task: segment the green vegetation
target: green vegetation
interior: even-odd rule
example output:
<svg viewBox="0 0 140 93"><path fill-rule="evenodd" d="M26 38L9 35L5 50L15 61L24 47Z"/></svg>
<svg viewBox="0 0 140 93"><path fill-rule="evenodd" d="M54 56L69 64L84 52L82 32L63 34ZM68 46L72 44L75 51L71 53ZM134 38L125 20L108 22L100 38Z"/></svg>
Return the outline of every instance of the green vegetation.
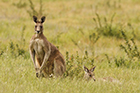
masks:
<svg viewBox="0 0 140 93"><path fill-rule="evenodd" d="M138 0L73 0L25 0L27 1L19 0L0 0L0 55L0 93L66 93L130 93L140 93L140 87L139 83L140 77L140 30L139 32L140 26L139 22L140 20L139 14L140 6L139 7L140 1ZM33 63L30 58L29 51L29 42L34 33L34 23L32 19L32 14L40 17L45 14L46 20L44 24L44 34L50 42L57 46L65 58L67 66L67 70L62 79L56 79L52 78L44 79L39 79L35 77L35 72L34 68ZM95 72L96 82L92 81L85 81L83 78L84 72L83 65L85 65L89 68L96 66ZM105 82L97 79L99 78L103 78L105 77L111 77L115 79L120 81L120 83L110 82Z"/></svg>

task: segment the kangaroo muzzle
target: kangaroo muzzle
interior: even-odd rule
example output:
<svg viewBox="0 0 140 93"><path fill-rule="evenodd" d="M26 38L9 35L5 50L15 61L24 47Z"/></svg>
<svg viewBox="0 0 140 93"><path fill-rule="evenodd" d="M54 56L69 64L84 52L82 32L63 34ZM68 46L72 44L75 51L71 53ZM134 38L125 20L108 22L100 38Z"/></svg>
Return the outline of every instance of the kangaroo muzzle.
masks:
<svg viewBox="0 0 140 93"><path fill-rule="evenodd" d="M36 34L40 34L41 31L35 31Z"/></svg>

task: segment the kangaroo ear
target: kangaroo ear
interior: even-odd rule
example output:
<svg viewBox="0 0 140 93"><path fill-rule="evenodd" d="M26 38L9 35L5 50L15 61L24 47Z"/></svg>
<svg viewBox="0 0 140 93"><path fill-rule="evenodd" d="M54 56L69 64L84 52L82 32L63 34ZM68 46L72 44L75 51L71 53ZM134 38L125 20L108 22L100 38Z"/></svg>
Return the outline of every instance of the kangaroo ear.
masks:
<svg viewBox="0 0 140 93"><path fill-rule="evenodd" d="M37 22L37 17L35 16L33 16L33 19L36 24Z"/></svg>
<svg viewBox="0 0 140 93"><path fill-rule="evenodd" d="M44 15L41 19L41 23L44 23L46 17Z"/></svg>
<svg viewBox="0 0 140 93"><path fill-rule="evenodd" d="M84 65L84 70L85 72L89 72L89 69L85 66Z"/></svg>
<svg viewBox="0 0 140 93"><path fill-rule="evenodd" d="M95 66L89 70L91 71L92 72L95 70L96 66Z"/></svg>

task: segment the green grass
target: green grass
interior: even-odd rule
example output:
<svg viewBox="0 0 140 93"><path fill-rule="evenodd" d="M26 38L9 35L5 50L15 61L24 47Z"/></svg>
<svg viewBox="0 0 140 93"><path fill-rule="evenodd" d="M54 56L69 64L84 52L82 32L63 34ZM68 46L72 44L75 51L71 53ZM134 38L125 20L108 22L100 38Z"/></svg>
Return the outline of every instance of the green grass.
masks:
<svg viewBox="0 0 140 93"><path fill-rule="evenodd" d="M60 79L39 79L35 77L35 72L32 64L30 59L24 59L23 57L19 57L16 59L12 59L12 58L7 56L7 58L3 57L1 57L0 61L1 61L0 65L1 65L0 71L1 69L0 78L0 84L1 82L0 88L0 92L3 93L14 93L12 92L19 93L28 93L32 92L37 93L42 93L47 92L52 93L56 92L59 93L63 92L72 93L74 92L79 93L87 93L94 92L98 93L102 92L107 93L116 93L121 92L119 93L125 92L132 93L136 93L140 92L139 80L140 78L139 73L140 75L140 70L136 69L118 68L114 68L104 67L101 65L105 65L104 63L96 64L97 67L95 71L97 81L95 82L91 80L92 81L85 81L82 77L78 79L74 78L72 79L69 77L64 78ZM109 76L112 77L120 81L120 83L106 82L99 80L98 79L98 78L107 77ZM4 62L3 64L1 63Z"/></svg>
<svg viewBox="0 0 140 93"><path fill-rule="evenodd" d="M29 55L29 42L34 33L34 23L31 17L26 11L31 10L29 0L24 1L16 0L0 0L0 52L0 93L63 93L104 93L140 93L140 87L139 83L140 77L140 63L139 57L133 57L133 50L131 55L132 59L130 59L124 50L120 48L120 45L126 45L124 46L130 53L128 46L122 36L117 36L121 29L123 30L128 38L127 38L129 42L131 38L134 38L135 44L137 47L139 52L140 42L139 44L140 38L139 14L140 6L139 7L140 1L138 0L79 0L42 0L43 8L43 14L46 15L46 20L44 24L44 34L50 42L59 47L59 49L64 56L66 60L66 62L70 62L70 65L66 65L68 69L72 65L73 65L71 69L66 71L71 75L61 79L39 79L35 77L35 72L34 67ZM88 82L83 79L84 70L82 68L85 64L88 68L92 67L91 60L95 62L92 64L96 66L95 72L96 82L92 81L92 80ZM98 78L111 77L120 81L120 83L108 82L104 82ZM124 65L117 67L115 64L115 57L119 62L123 62L121 58L127 63L127 61L131 63L128 67ZM39 11L40 6L38 0L32 0L36 10ZM95 22L93 19L94 17L97 21L97 13L99 16L102 27L100 27L99 21ZM111 29L112 33L109 33L110 30L109 25L113 25ZM112 24L111 23L111 18L115 12ZM130 42L130 46L134 49L134 45ZM85 56L85 51L89 52L86 58ZM66 52L70 53L66 58ZM107 23L104 22L106 18ZM98 40L95 39L99 36ZM100 32L104 30L104 33ZM105 55L108 55L108 60L107 57Z"/></svg>

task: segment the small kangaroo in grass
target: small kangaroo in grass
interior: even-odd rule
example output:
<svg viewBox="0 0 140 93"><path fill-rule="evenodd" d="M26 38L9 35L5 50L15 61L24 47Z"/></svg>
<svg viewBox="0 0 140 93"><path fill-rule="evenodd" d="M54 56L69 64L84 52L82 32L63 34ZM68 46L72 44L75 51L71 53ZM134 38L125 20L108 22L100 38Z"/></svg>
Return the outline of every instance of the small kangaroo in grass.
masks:
<svg viewBox="0 0 140 93"><path fill-rule="evenodd" d="M85 73L84 78L87 80L91 80L92 78L95 82L96 81L94 73L93 73L96 67L97 66L95 66L90 69L88 69L85 65L84 68ZM109 82L107 81L117 83L121 84L121 82L120 81L115 79L111 77L105 77L104 78L100 78L96 79L99 80L107 82Z"/></svg>
<svg viewBox="0 0 140 93"><path fill-rule="evenodd" d="M95 70L96 66L95 66L90 69L88 69L85 65L84 68L85 73L84 78L87 80L91 80L92 78L95 82L96 81L95 76L93 72Z"/></svg>
<svg viewBox="0 0 140 93"><path fill-rule="evenodd" d="M35 23L35 33L31 39L30 42L29 49L31 58L34 64L34 65L36 72L36 77L40 77L43 76L47 78L49 76L53 74L54 74L54 76L58 77L63 75L63 74L66 70L65 60L64 60L63 56L55 46L49 42L45 36L44 37L43 30L43 24L45 20L45 16L42 17L40 22L36 16L33 16L33 20Z"/></svg>

